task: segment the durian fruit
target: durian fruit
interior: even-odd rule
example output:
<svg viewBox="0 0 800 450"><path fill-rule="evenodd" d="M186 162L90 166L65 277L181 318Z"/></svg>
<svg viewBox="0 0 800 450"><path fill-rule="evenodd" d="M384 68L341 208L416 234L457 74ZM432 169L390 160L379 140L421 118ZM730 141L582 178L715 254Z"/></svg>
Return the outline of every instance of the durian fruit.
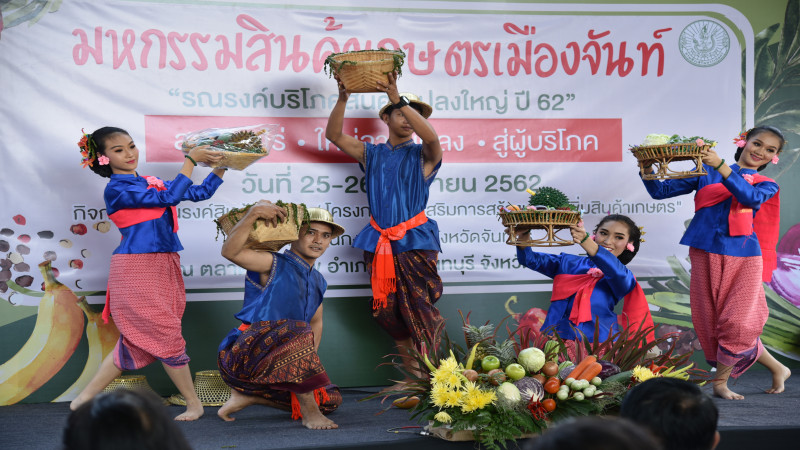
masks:
<svg viewBox="0 0 800 450"><path fill-rule="evenodd" d="M531 196L528 204L535 206L545 206L551 209L566 207L569 207L569 201L567 196L561 191L552 187L542 187L537 190L536 194Z"/></svg>
<svg viewBox="0 0 800 450"><path fill-rule="evenodd" d="M254 152L262 152L261 141L258 135L252 131L248 130L245 130L232 133L229 144L235 147Z"/></svg>
<svg viewBox="0 0 800 450"><path fill-rule="evenodd" d="M466 337L467 345L470 349L477 344L478 344L475 355L475 360L481 360L489 354L488 351L489 345L492 344L492 337L495 331L495 327L491 324L481 326L467 325L463 327Z"/></svg>

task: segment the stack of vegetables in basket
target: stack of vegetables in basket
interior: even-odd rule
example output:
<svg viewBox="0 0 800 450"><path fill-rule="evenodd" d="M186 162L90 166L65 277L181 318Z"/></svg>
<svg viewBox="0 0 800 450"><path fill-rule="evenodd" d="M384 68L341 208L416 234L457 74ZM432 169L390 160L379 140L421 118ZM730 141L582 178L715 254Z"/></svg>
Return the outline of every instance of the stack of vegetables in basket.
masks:
<svg viewBox="0 0 800 450"><path fill-rule="evenodd" d="M632 332L624 330L602 342L568 341L532 329L522 336L520 330L510 330L508 339L500 339L493 324L471 325L467 314L463 327L467 347L463 347L450 340L446 333L439 329L433 342L410 355L427 372L421 375L408 374L412 379L399 394L418 397L420 401L412 408L412 416L428 424L426 428L433 435L451 440L463 440L465 433L488 448L498 448L507 441L540 433L552 423L574 416L604 413L620 405L625 394L633 385L654 377L674 377L700 383L707 381L711 375L688 364L689 354L678 354L671 349L656 356L650 350L673 337L669 334L648 342L649 328ZM402 371L402 362L394 361L394 366Z"/></svg>
<svg viewBox="0 0 800 450"><path fill-rule="evenodd" d="M288 212L287 219L274 227L263 219L256 220L245 244L245 248L258 250L277 251L285 245L299 239L299 230L304 221L308 221L308 213L305 204L285 203L279 200L274 204L284 208ZM227 236L238 221L242 219L253 204L249 204L241 208L233 208L227 213L214 220L217 227L217 232Z"/></svg>
<svg viewBox="0 0 800 450"><path fill-rule="evenodd" d="M716 146L716 142L700 136L685 137L675 134L671 135L659 134L648 134L641 145L634 145L630 147L630 151L636 157L640 167L640 174L645 180L662 179L677 179L707 175L702 162L703 152ZM670 167L671 162L690 161L689 167Z"/></svg>
<svg viewBox="0 0 800 450"><path fill-rule="evenodd" d="M561 191L552 187L541 187L536 191L526 190L531 195L528 206L521 206L510 204L500 207L499 216L504 226L509 227L509 236L507 244L521 246L560 246L573 244L571 238L557 236L558 231L579 223L581 216L576 207L570 203L568 197ZM542 230L543 237L535 237L525 240L517 239L517 231Z"/></svg>
<svg viewBox="0 0 800 450"><path fill-rule="evenodd" d="M271 124L261 124L249 126L232 128L214 128L188 133L182 144L182 152L187 153L197 146L209 146L213 150L222 152L223 156L221 161L210 166L214 168L224 168L242 170L269 154L270 149L274 142L279 125Z"/></svg>

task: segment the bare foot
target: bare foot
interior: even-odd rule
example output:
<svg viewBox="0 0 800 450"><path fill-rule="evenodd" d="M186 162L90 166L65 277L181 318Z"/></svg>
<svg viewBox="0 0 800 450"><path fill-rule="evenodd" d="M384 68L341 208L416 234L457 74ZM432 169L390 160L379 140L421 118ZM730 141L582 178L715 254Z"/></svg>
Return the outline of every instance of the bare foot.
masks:
<svg viewBox="0 0 800 450"><path fill-rule="evenodd" d="M314 399L313 392L302 394L297 394L298 399L302 416L302 422L305 427L309 429L335 429L339 426L326 417L320 412L319 408Z"/></svg>
<svg viewBox="0 0 800 450"><path fill-rule="evenodd" d="M73 411L77 410L81 405L90 400L91 400L91 397L87 398L86 398L81 394L70 402L70 410Z"/></svg>
<svg viewBox="0 0 800 450"><path fill-rule="evenodd" d="M744 396L739 394L732 391L728 388L727 383L713 384L713 391L714 395L720 397L724 399L735 400L743 400Z"/></svg>
<svg viewBox="0 0 800 450"><path fill-rule="evenodd" d="M187 403L187 407L185 411L181 415L176 416L174 420L179 421L193 421L199 419L203 415L204 411L202 404L198 400L197 402Z"/></svg>
<svg viewBox="0 0 800 450"><path fill-rule="evenodd" d="M773 394L782 393L785 388L784 384L787 379L791 376L791 371L785 366L781 365L781 368L776 372L772 372L773 381L772 388L764 391L769 394Z"/></svg>
<svg viewBox="0 0 800 450"><path fill-rule="evenodd" d="M236 419L230 416L230 414L237 412L249 406L256 404L268 404L266 399L261 397L249 396L232 389L231 392L231 396L218 411L217 414L220 418L226 421L233 421Z"/></svg>

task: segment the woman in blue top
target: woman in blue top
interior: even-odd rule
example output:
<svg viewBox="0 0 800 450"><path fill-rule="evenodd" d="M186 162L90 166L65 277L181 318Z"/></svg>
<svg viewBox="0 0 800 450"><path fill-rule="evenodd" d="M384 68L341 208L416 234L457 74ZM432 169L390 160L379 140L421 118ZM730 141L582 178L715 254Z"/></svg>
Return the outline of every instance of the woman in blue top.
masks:
<svg viewBox="0 0 800 450"><path fill-rule="evenodd" d="M695 213L680 243L688 246L692 266L690 288L690 304L693 325L707 361L717 369L713 387L714 394L725 399L744 399L742 395L729 390L727 383L729 377L737 377L757 361L772 371L773 384L768 393L783 392L785 380L791 375L789 369L776 360L763 346L759 337L769 314L762 282L769 280L773 267L769 254L774 256L779 220L776 203L779 187L775 181L757 174L771 161L775 164L785 142L782 132L773 127L761 126L752 129L737 139L736 164L728 165L712 148L704 152L703 161L707 176L660 181L642 180L651 198L662 199L695 192ZM768 232L761 232L759 221L766 219ZM645 168L645 174L653 169Z"/></svg>
<svg viewBox="0 0 800 450"><path fill-rule="evenodd" d="M626 266L638 252L641 239L641 231L629 217L622 215L609 215L602 219L591 236L584 230L582 222L570 228L574 241L586 251L587 257L562 253L558 255L536 252L529 247L517 247L517 257L521 264L546 276L554 279L551 303L542 327L545 332L558 334L561 338L570 340L581 338L576 329L591 341L603 341L618 333L621 327L628 329L633 333L650 328L647 339L652 340L652 319L642 290L632 273ZM616 304L624 297L623 314L618 317L614 311ZM522 231L519 236L525 240L530 238L522 237L531 231ZM600 335L595 336L596 325Z"/></svg>
<svg viewBox="0 0 800 450"><path fill-rule="evenodd" d="M210 198L222 182L223 169L214 169L201 185L194 186L190 177L197 162L212 163L221 160L221 153L202 146L192 149L186 156L180 172L173 181L164 181L156 177L142 177L137 172L139 151L129 134L121 128L105 127L83 137L79 143L83 157L83 164L99 175L110 179L104 193L107 215L120 229L122 240L112 254L104 319L112 314L121 336L114 350L104 359L97 374L70 406L74 410L97 394L125 370L139 369L157 360L161 361L167 373L186 400L187 408L176 420L195 420L203 414L203 407L195 392L181 331L181 321L186 301L178 251L183 249L177 234L176 205L183 200L200 201Z"/></svg>

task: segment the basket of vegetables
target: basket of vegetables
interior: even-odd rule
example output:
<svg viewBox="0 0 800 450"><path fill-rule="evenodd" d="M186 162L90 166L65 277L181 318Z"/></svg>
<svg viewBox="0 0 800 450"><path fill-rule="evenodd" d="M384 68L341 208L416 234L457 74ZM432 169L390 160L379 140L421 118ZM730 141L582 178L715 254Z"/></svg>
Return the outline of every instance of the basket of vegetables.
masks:
<svg viewBox="0 0 800 450"><path fill-rule="evenodd" d="M702 162L703 151L715 146L716 142L708 140L698 136L686 137L676 135L650 134L645 139L642 145L633 146L629 149L637 159L639 164L641 177L646 180L665 179L677 179L707 175ZM671 162L688 161L694 163L683 170L669 166ZM652 167L652 172L648 171Z"/></svg>
<svg viewBox="0 0 800 450"><path fill-rule="evenodd" d="M577 211L575 206L570 204L566 195L558 189L550 187L543 187L535 192L528 190L531 195L528 206L509 205L500 208L499 216L502 224L509 228L509 236L506 244L518 246L529 246L544 247L573 245L573 239L559 236L559 231L570 228L580 222L581 214ZM525 237L518 237L517 233L526 231L532 231Z"/></svg>
<svg viewBox="0 0 800 450"><path fill-rule="evenodd" d="M187 134L182 144L182 151L187 154L194 148L200 146L209 146L214 150L222 152L222 160L209 166L215 168L224 168L242 170L269 154L269 150L274 142L278 126L273 124L267 125L262 124L250 126L231 128L212 128L194 132Z"/></svg>
<svg viewBox="0 0 800 450"><path fill-rule="evenodd" d="M303 204L285 203L279 200L275 204L287 210L287 219L274 227L263 219L256 220L244 246L249 249L269 251L277 251L285 245L298 239L300 226L308 219L307 207ZM222 232L224 236L228 236L233 228L254 204L250 204L240 208L234 208L227 213L214 220L216 224L218 233Z"/></svg>
<svg viewBox="0 0 800 450"><path fill-rule="evenodd" d="M337 75L344 85L347 91L359 93L377 92L377 81L388 82L388 74L396 71L399 77L401 73L401 68L404 62L405 54L402 50L395 50L379 49L377 50L364 50L330 54L325 60L325 69L329 75Z"/></svg>

